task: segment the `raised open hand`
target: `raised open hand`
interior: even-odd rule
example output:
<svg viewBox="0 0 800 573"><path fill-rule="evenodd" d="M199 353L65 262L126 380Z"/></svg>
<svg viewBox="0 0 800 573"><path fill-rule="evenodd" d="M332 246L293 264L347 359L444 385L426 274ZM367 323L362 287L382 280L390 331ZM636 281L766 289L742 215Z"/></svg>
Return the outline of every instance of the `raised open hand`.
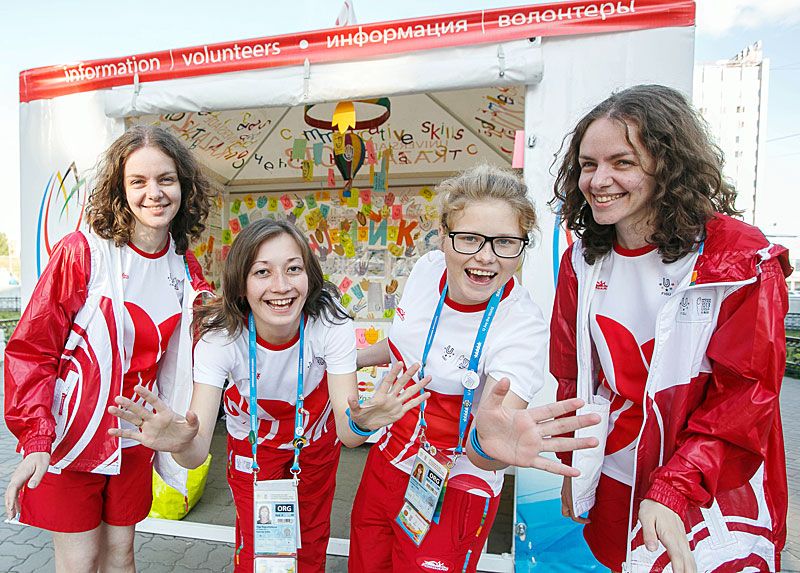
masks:
<svg viewBox="0 0 800 573"><path fill-rule="evenodd" d="M430 396L430 392L420 392L430 381L432 377L426 376L421 380L408 385L420 368L420 364L415 364L403 372L403 362L397 362L391 368L384 378L373 396L363 404L359 404L357 397L353 396L348 397L348 404L350 408L351 418L356 425L367 430L375 430L393 423Z"/></svg>
<svg viewBox="0 0 800 573"><path fill-rule="evenodd" d="M573 477L579 475L579 471L556 460L541 456L541 452L561 452L597 446L596 438L572 438L559 436L600 422L600 416L593 414L558 418L575 411L583 405L583 400L575 398L528 409L515 409L504 405L504 400L509 391L510 380L503 378L485 391L475 416L475 426L482 449L495 460L510 465L540 469L555 474Z"/></svg>
<svg viewBox="0 0 800 573"><path fill-rule="evenodd" d="M114 398L118 406L109 406L108 412L137 426L138 430L112 428L108 431L110 435L133 439L154 450L166 452L180 452L188 446L197 434L199 427L199 421L197 416L193 411L188 411L185 417L177 414L172 410L154 393L143 387L136 385L135 390L136 394L140 396L153 407L151 411L127 398L121 397Z"/></svg>

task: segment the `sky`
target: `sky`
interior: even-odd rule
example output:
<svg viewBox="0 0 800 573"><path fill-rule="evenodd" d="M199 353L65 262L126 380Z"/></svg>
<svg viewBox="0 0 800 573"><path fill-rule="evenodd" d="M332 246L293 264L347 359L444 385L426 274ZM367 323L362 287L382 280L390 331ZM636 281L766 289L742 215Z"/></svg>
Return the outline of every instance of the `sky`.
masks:
<svg viewBox="0 0 800 573"><path fill-rule="evenodd" d="M0 229L13 241L19 241L19 71L36 67L149 52L158 50L332 27L343 3L339 0L295 0L291 2L186 0L138 0L134 3L120 3L103 0L50 0L0 3L0 172L7 176L0 190ZM729 58L759 39L771 65L766 152L764 156L765 190L759 198L758 224L768 233L800 234L800 186L793 176L800 159L800 0L697 0L696 61L712 61ZM381 21L545 2L538 0L353 0L358 23Z"/></svg>

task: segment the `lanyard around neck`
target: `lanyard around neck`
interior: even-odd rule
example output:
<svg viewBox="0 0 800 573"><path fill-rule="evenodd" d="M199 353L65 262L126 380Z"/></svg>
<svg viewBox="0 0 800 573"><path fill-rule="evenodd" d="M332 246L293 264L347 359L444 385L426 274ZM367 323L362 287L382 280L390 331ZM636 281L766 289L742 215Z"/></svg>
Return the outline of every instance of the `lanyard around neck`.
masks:
<svg viewBox="0 0 800 573"><path fill-rule="evenodd" d="M258 417L257 390L257 353L256 330L252 311L248 318L249 342L249 371L250 375L249 392L250 426L249 440L252 448L252 462L253 472L256 480L259 467L257 461ZM303 434L304 430L303 424L304 380L304 334L305 316L301 313L299 329L299 352L297 375L297 387L293 442L294 450L294 460L290 472L296 477L300 472L299 459L300 451L306 445L307 440Z"/></svg>
<svg viewBox="0 0 800 573"><path fill-rule="evenodd" d="M488 302L478 330L470 357L468 369L464 374L462 381L464 386L459 419L459 440L455 451L456 455L462 454L464 450L463 445L473 403L474 393L479 383L480 378L477 373L480 358L490 326L503 295L505 285L496 290ZM446 282L443 289L430 325L423 352L419 375L420 379L424 377L424 370L429 352L433 342L447 294L448 286ZM420 439L424 448L428 450L433 447L427 442L426 430L428 426L425 417L425 400L420 405ZM435 450L431 453L435 455Z"/></svg>

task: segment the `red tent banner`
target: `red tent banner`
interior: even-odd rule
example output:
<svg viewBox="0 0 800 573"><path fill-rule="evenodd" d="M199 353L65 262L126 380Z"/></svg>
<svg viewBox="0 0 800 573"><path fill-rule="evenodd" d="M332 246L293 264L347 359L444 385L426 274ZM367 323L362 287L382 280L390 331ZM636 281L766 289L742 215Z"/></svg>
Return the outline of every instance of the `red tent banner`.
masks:
<svg viewBox="0 0 800 573"><path fill-rule="evenodd" d="M38 68L20 72L20 101L25 102L131 84L275 67L303 65L306 59L312 64L369 59L386 55L458 46L501 42L535 37L606 33L665 27L694 25L695 5L694 0L624 0L608 2L578 0L435 16L335 28L284 35L182 48L129 56Z"/></svg>

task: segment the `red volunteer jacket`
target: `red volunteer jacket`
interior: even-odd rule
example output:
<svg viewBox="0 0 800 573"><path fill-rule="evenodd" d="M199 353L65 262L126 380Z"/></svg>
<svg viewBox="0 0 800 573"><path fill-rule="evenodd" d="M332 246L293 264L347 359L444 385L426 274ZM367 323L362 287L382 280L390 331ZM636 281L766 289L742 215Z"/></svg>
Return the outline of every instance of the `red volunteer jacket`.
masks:
<svg viewBox="0 0 800 573"><path fill-rule="evenodd" d="M110 242L80 231L68 235L57 245L6 348L4 381L5 385L5 418L8 428L19 440L18 450L26 452L51 452L51 468L114 474L119 472L120 439L108 435L107 429L118 426L118 419L107 413L107 408L122 391L122 345L123 321L121 277L114 271L119 249ZM191 279L184 281L184 301L181 321L170 340L163 362L170 363L166 373L160 362L158 378L159 390L163 392L162 383L173 396L176 385L191 391L191 337L184 322L191 321L191 307L200 291L211 291L203 278L200 265L192 253L187 252L185 258ZM187 361L188 371L184 364L176 370L175 363ZM176 347L183 358L175 359Z"/></svg>
<svg viewBox="0 0 800 573"><path fill-rule="evenodd" d="M665 504L683 518L699 571L740 571L749 566L762 571L780 571L780 553L786 539L787 483L779 398L786 357L784 322L789 303L785 279L791 272L786 248L770 244L757 228L718 213L706 226L707 237L695 260L693 277L687 276L660 312L650 372L647 379L643 428L638 440L626 565L628 571L662 571L669 561L664 547L652 553L645 549L637 517L639 503L646 498ZM588 313L591 268L602 264L602 259L589 266L582 258L579 240L563 254L551 323L550 369L558 381L558 400L577 395L579 337L589 336L588 328L580 329L578 317ZM692 304L700 300L711 301L711 311L706 321L681 320L681 302ZM563 462L570 463L570 454L560 454ZM592 364L591 356L581 357L584 364ZM687 353L687 336L693 350Z"/></svg>

